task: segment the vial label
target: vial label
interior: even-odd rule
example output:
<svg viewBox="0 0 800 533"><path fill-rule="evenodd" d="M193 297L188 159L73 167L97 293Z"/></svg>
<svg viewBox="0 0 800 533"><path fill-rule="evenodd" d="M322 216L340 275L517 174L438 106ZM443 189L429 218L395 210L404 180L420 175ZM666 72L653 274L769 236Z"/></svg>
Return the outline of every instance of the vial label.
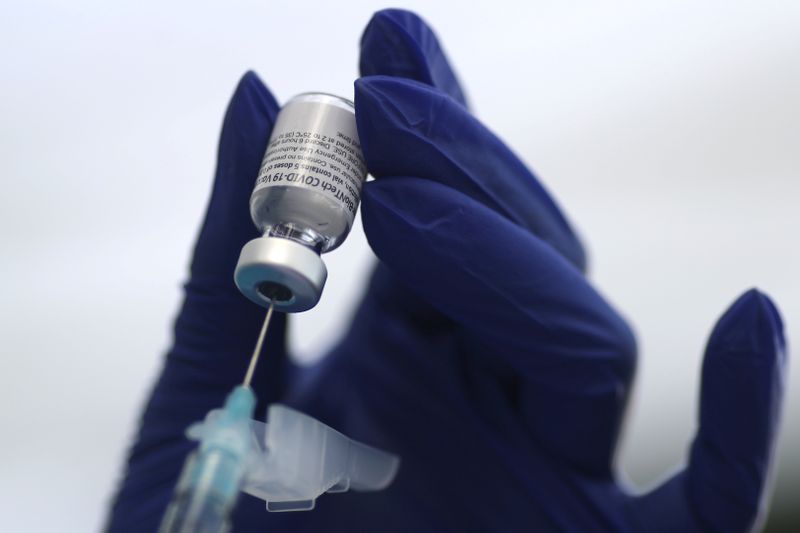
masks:
<svg viewBox="0 0 800 533"><path fill-rule="evenodd" d="M280 111L259 171L254 191L273 186L291 186L315 190L341 205L351 216L355 215L360 199L361 186L366 176L366 168L358 138L354 113L331 104L318 102L292 101Z"/></svg>

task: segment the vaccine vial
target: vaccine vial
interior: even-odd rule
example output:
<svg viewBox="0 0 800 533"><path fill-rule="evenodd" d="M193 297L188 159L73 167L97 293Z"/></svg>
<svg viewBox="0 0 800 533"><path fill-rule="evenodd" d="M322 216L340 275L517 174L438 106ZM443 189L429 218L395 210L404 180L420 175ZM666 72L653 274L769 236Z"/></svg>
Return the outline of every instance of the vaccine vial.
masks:
<svg viewBox="0 0 800 533"><path fill-rule="evenodd" d="M250 198L250 210L253 221L263 236L247 243L242 249L235 273L236 285L245 296L262 306L274 305L278 311L297 312L312 308L319 300L328 273L320 255L338 247L349 233L360 201L361 188L367 173L359 142L353 103L337 96L321 93L304 93L292 98L279 112Z"/></svg>

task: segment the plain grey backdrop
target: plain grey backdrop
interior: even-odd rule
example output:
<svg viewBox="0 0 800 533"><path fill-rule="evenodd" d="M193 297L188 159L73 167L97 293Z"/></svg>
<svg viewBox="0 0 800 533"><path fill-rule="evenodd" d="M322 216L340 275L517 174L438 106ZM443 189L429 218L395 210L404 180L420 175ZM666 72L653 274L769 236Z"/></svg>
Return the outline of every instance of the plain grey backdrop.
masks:
<svg viewBox="0 0 800 533"><path fill-rule="evenodd" d="M5 531L91 531L100 527L142 405L166 348L190 253L210 190L218 131L227 101L242 72L254 68L281 101L304 90L323 90L351 97L361 31L373 11L388 6L381 2L340 0L336 2L11 2L0 5L0 240L2 244L0 398L0 513ZM420 13L436 28L467 89L474 111L533 167L572 218L590 248L592 277L603 293L630 319L639 337L641 352L636 388L620 459L620 471L640 487L648 487L681 464L694 429L699 370L704 343L715 319L738 294L754 285L771 294L783 312L790 341L800 338L800 253L798 249L800 174L800 3L791 1L716 2L683 0L642 2L536 0L524 2L397 2ZM291 341L300 360L313 361L337 338L361 291L373 258L358 225L347 242L328 257L329 283L320 306L292 319ZM777 471L776 516L797 513L800 485L800 365L792 362Z"/></svg>

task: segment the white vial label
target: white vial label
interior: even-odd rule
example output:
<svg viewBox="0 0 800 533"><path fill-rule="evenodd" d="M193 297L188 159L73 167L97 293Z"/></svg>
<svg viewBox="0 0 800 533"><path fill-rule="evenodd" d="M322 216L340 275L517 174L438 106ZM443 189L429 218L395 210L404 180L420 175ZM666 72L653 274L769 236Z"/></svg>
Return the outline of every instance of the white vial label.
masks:
<svg viewBox="0 0 800 533"><path fill-rule="evenodd" d="M361 186L366 176L366 169L358 137L354 112L345 108L346 103L327 103L318 99L335 99L336 97L308 95L290 101L279 113L256 181L254 192L273 186L290 186L310 189L320 193L334 201L353 217L359 205Z"/></svg>

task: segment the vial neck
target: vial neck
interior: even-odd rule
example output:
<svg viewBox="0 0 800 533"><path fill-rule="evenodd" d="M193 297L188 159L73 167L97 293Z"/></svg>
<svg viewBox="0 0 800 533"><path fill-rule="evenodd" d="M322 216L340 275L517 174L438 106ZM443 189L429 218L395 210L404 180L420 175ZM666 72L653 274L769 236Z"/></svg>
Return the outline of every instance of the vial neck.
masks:
<svg viewBox="0 0 800 533"><path fill-rule="evenodd" d="M318 254L321 253L325 243L325 238L314 230L306 227L301 227L293 223L281 223L267 228L264 233L264 237L275 237L288 239L303 245L313 250Z"/></svg>

